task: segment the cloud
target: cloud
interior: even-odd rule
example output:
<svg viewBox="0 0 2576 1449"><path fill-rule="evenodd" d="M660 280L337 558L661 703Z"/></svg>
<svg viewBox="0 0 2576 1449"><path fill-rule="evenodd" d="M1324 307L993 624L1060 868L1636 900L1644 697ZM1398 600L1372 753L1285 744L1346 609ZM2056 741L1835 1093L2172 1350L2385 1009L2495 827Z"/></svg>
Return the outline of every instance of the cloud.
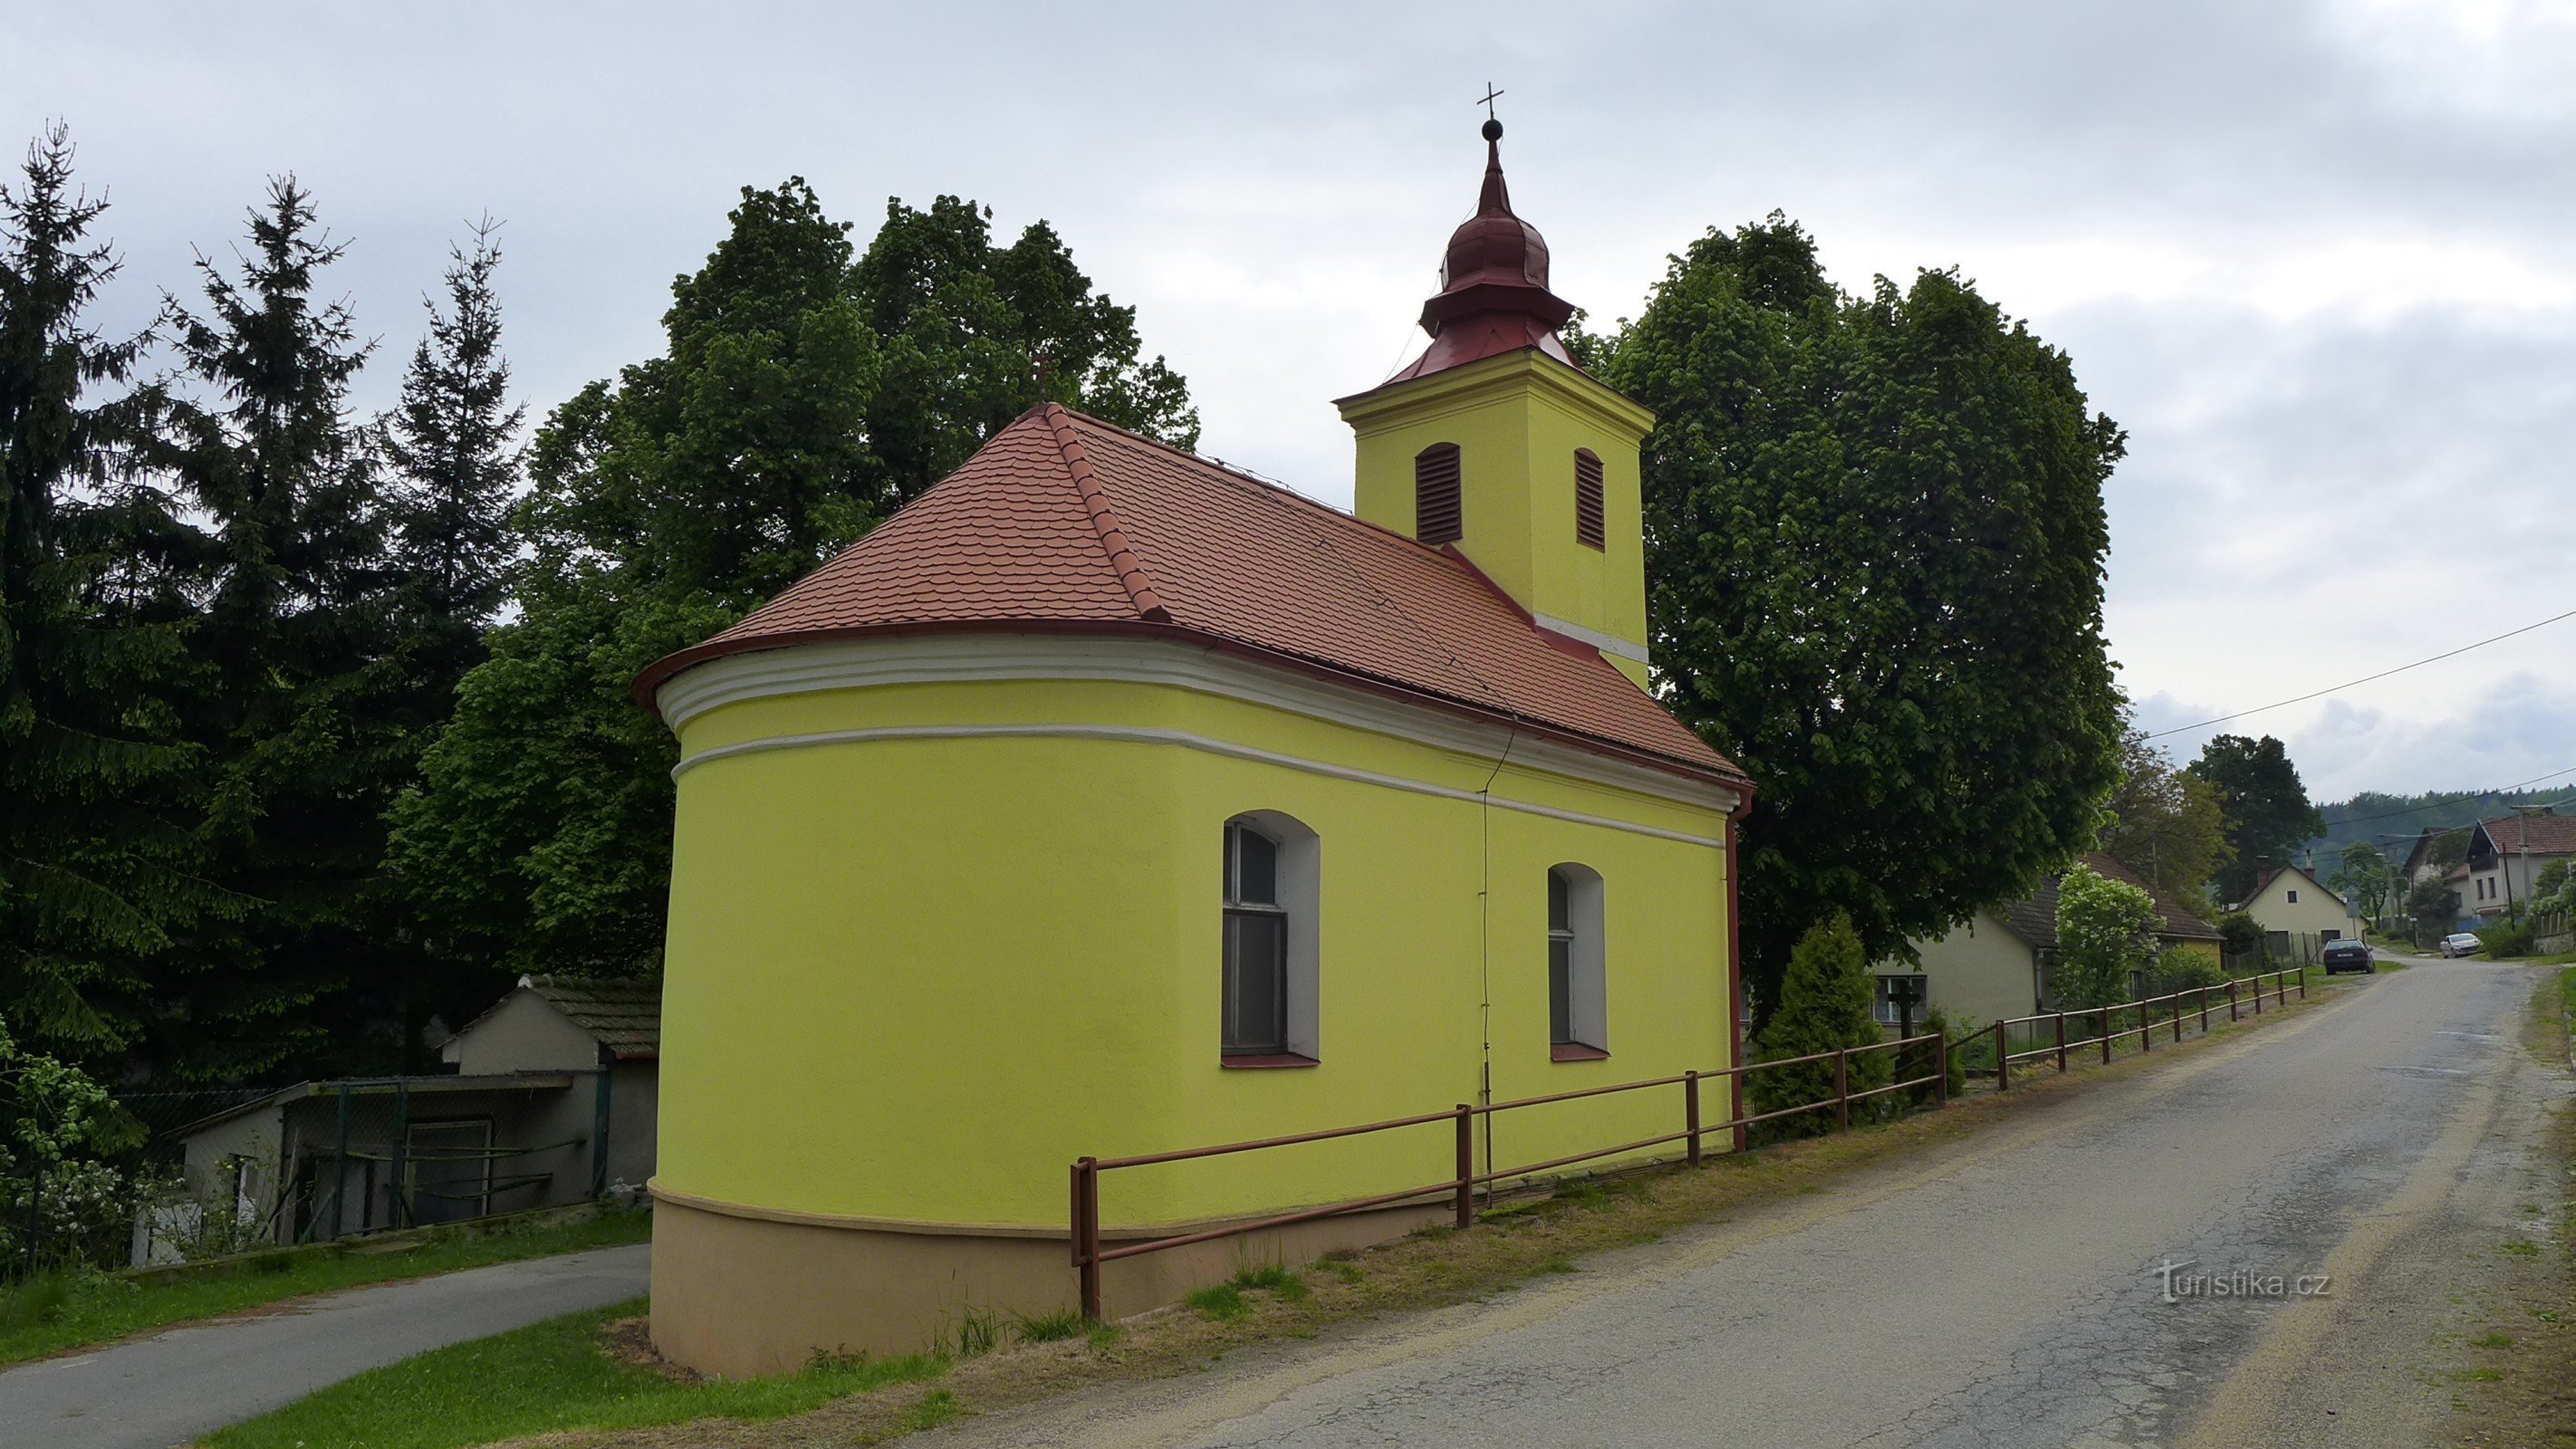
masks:
<svg viewBox="0 0 2576 1449"><path fill-rule="evenodd" d="M2241 709L2435 652L2576 603L2576 464L2576 19L2563 4L2430 0L2072 6L2049 0L1565 8L1494 0L1466 32L1448 14L1358 3L1243 10L1150 3L1064 19L1052 6L634 5L607 26L583 11L520 5L166 7L148 24L108 7L0 3L0 138L67 118L130 267L101 320L141 325L199 248L221 253L268 174L296 170L352 250L330 282L388 342L360 401L386 402L448 240L484 210L508 220L503 284L515 378L539 411L658 348L669 281L713 246L738 187L802 174L865 235L887 196L969 195L992 205L1005 232L1044 216L1194 387L1210 449L1334 502L1349 499L1350 440L1328 401L1381 381L1406 353L1447 232L1473 205L1481 82L1501 84L1514 198L1552 241L1559 290L1603 319L1633 313L1671 254L1703 230L1783 209L1809 226L1844 286L1952 265L2070 356L2094 403L2130 429L2132 451L2111 485L2110 636L2132 691ZM2489 732L2496 719L2576 742L2576 648L2540 635L2356 693L2342 715L2311 706L2254 719L2319 754L2311 778L2382 788L2529 775Z"/></svg>

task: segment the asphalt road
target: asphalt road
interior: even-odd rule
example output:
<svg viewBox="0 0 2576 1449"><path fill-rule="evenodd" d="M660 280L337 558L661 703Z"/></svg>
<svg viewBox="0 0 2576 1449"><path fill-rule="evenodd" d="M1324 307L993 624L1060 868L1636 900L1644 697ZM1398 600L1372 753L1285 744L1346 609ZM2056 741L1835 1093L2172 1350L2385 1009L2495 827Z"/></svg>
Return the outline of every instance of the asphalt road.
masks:
<svg viewBox="0 0 2576 1449"><path fill-rule="evenodd" d="M1092 1389L934 1431L940 1446L1408 1446L1984 1446L2418 1446L2445 1440L2453 1369L2511 1238L2544 1239L2536 1136L2546 1103L2569 1084L2518 1044L2530 973L2493 964L2426 962L2350 986L2345 999L2070 1095L1987 1132L1739 1218L1586 1263L1586 1271L1452 1310L1229 1355L1205 1371L1158 1383Z"/></svg>
<svg viewBox="0 0 2576 1449"><path fill-rule="evenodd" d="M218 1428L276 1408L341 1379L430 1349L641 1296L649 1284L649 1245L638 1244L484 1267L410 1282L354 1289L306 1300L295 1307L170 1330L100 1350L26 1364L0 1373L0 1449L168 1449Z"/></svg>

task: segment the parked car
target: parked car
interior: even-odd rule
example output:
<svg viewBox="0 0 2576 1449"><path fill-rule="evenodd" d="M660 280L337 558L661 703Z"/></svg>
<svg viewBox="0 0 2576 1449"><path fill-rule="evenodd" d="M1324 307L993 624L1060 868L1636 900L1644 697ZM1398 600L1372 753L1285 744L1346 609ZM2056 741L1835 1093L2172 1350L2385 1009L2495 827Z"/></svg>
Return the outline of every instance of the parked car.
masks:
<svg viewBox="0 0 2576 1449"><path fill-rule="evenodd" d="M2468 932L2460 932L2447 935L2440 944L2440 954L2447 958L2453 958L2471 956L2483 949L2483 942L2476 934Z"/></svg>
<svg viewBox="0 0 2576 1449"><path fill-rule="evenodd" d="M2375 973L2375 957L2366 942L2355 939L2341 939L2324 944L2320 959L2328 976L2346 970L2356 970L2366 974Z"/></svg>

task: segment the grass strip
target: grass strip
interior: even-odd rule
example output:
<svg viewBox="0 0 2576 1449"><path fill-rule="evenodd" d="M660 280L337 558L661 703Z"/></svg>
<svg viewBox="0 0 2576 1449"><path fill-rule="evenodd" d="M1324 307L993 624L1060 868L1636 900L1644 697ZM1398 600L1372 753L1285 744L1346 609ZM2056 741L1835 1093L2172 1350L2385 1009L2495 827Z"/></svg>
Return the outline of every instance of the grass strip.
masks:
<svg viewBox="0 0 2576 1449"><path fill-rule="evenodd" d="M651 1232L647 1211L606 1210L585 1218L513 1224L496 1229L462 1228L395 1251L368 1251L361 1241L345 1252L255 1255L229 1275L151 1281L95 1270L58 1271L0 1288L0 1366L126 1337L136 1333L257 1308L316 1293L569 1252L648 1241Z"/></svg>
<svg viewBox="0 0 2576 1449"><path fill-rule="evenodd" d="M880 1361L822 1357L797 1376L764 1379L704 1380L667 1372L641 1351L621 1353L610 1326L643 1314L647 1300L640 1299L421 1354L354 1377L264 1416L222 1430L201 1441L209 1449L319 1449L323 1446L363 1446L367 1449L454 1449L571 1429L637 1429L708 1418L756 1422L808 1411L838 1398L890 1385L934 1378L946 1370L943 1361L927 1357Z"/></svg>

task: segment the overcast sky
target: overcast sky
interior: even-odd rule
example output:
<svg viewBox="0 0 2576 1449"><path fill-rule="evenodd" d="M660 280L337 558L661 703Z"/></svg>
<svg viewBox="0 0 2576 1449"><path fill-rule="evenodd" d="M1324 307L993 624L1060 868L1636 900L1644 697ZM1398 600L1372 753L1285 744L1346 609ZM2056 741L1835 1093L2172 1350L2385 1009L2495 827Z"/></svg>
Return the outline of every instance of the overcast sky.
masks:
<svg viewBox="0 0 2576 1449"><path fill-rule="evenodd" d="M296 172L351 250L332 281L386 344L363 398L389 395L449 243L481 212L504 219L507 349L535 413L656 348L670 278L703 260L739 187L801 174L865 237L888 198L964 194L991 205L1004 234L1043 216L1192 385L1208 451L1347 505L1351 446L1328 400L1378 383L1421 344L1413 323L1448 231L1474 204L1482 85L1499 84L1515 207L1551 239L1556 290L1603 318L1633 314L1670 254L1702 230L1781 210L1808 226L1846 289L1952 265L2073 358L2082 385L2132 436L2111 491L2110 633L2125 685L2157 728L2312 691L2576 607L2576 3L2422 0L2332 4L1796 3L1608 7L777 5L141 6L0 1L0 139L68 120L128 267L113 309L140 320L200 248L225 248L270 174ZM2450 661L2230 727L2283 735L2315 794L2500 786L2553 772L2576 793L2576 619Z"/></svg>

